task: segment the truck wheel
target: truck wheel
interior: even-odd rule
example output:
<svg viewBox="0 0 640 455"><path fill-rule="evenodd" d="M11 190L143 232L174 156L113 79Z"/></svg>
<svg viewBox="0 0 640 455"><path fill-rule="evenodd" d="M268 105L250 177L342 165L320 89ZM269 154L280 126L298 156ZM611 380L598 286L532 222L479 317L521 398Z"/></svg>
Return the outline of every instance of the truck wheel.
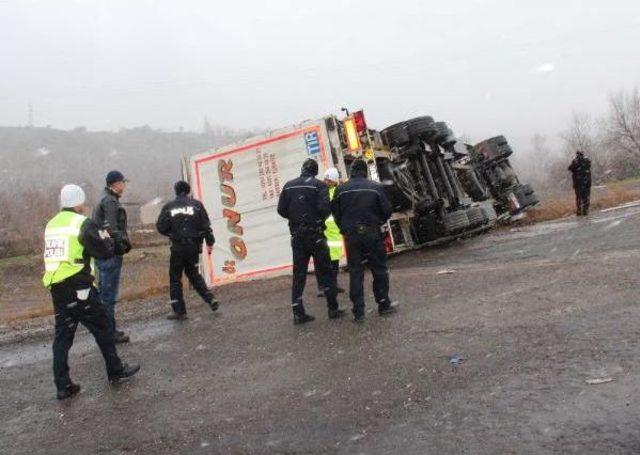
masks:
<svg viewBox="0 0 640 455"><path fill-rule="evenodd" d="M497 149L497 154L501 157L507 157L512 155L513 151L509 144L504 144L497 146L496 151Z"/></svg>
<svg viewBox="0 0 640 455"><path fill-rule="evenodd" d="M406 127L406 122L402 122L388 127L381 131L382 136L386 139L387 145L393 147L400 146L409 142L410 141L410 137Z"/></svg>
<svg viewBox="0 0 640 455"><path fill-rule="evenodd" d="M534 191L530 184L524 184L521 186L521 190L520 190L523 194L528 196L534 193Z"/></svg>
<svg viewBox="0 0 640 455"><path fill-rule="evenodd" d="M508 144L508 142L504 136L501 135L499 136L492 137L481 142L475 145L485 144L489 144L488 143L494 144L497 146Z"/></svg>
<svg viewBox="0 0 640 455"><path fill-rule="evenodd" d="M497 214L493 206L484 205L486 206L481 207L484 217L487 221L488 224L497 220Z"/></svg>
<svg viewBox="0 0 640 455"><path fill-rule="evenodd" d="M537 196L533 193L526 195L520 193L519 198L518 198L521 206L523 209L526 208L531 207L537 204L538 204L539 200Z"/></svg>
<svg viewBox="0 0 640 455"><path fill-rule="evenodd" d="M428 140L435 132L433 127L434 121L432 117L428 116L422 116L407 121L407 130L411 138L415 137L422 138Z"/></svg>
<svg viewBox="0 0 640 455"><path fill-rule="evenodd" d="M444 122L437 122L434 124L437 132L433 139L438 143L442 143L446 141L448 137L452 135L452 131L449 129L448 125Z"/></svg>
<svg viewBox="0 0 640 455"><path fill-rule="evenodd" d="M485 223L485 217L480 207L470 207L467 211L467 216L469 221L470 227L476 227L481 225Z"/></svg>
<svg viewBox="0 0 640 455"><path fill-rule="evenodd" d="M458 210L444 214L442 219L443 225L446 233L451 234L460 232L466 229L470 226L468 218L465 210Z"/></svg>

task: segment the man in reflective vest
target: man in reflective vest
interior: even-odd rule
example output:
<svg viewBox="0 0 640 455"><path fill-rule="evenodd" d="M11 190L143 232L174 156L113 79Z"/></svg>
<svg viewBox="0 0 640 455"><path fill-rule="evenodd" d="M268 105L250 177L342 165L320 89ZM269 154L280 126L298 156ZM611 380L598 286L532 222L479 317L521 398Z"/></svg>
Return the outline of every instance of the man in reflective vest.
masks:
<svg viewBox="0 0 640 455"><path fill-rule="evenodd" d="M332 276L337 285L337 279L339 271L339 266L340 260L343 256L343 239L340 230L334 220L333 215L330 215L325 221L325 229L324 234L326 238L330 253ZM324 176L324 181L327 185L329 190L329 197L332 201L336 187L339 183L339 172L337 168L331 167L326 170ZM326 289L330 286L321 282L320 274L316 274L316 278L318 283L318 297L323 297ZM337 286L337 293L343 293L345 290Z"/></svg>
<svg viewBox="0 0 640 455"><path fill-rule="evenodd" d="M82 323L93 335L103 355L109 380L115 382L134 375L141 367L137 364L130 365L121 362L116 351L114 335L110 328L105 309L94 286L94 273L93 258L107 259L114 254L114 243L106 231L100 231L92 220L83 215L85 199L84 191L78 185L66 185L61 189L60 198L61 211L46 225L44 255L45 273L43 279L44 286L51 292L55 313L55 336L53 344L53 370L58 399L64 399L76 395L80 390L80 386L71 381L67 361L78 323Z"/></svg>

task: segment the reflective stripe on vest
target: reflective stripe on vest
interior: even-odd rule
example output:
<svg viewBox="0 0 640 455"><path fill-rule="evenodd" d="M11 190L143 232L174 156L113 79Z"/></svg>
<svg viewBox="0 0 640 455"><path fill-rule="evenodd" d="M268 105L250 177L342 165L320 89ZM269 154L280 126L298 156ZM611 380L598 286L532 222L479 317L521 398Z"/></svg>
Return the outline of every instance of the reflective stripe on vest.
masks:
<svg viewBox="0 0 640 455"><path fill-rule="evenodd" d="M85 267L83 258L84 248L80 243L78 239L81 227L87 217L70 211L61 211L47 225L44 236L45 240L44 258L45 272L43 279L43 284L47 288L68 278L80 272Z"/></svg>

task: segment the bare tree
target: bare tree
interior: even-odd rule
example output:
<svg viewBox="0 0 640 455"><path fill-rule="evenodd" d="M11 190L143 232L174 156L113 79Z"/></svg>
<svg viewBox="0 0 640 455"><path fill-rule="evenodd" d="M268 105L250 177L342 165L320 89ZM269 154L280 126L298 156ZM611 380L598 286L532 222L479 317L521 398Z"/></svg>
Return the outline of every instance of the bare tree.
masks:
<svg viewBox="0 0 640 455"><path fill-rule="evenodd" d="M548 143L547 137L541 134L536 133L531 138L530 145L526 153L518 154L514 154L514 165L517 169L519 173L519 177L522 181L526 181L536 187L536 190L544 188L549 189L553 186L557 186L557 180L550 175L553 168L558 161L557 153Z"/></svg>
<svg viewBox="0 0 640 455"><path fill-rule="evenodd" d="M629 92L621 91L609 97L609 113L607 129L607 143L618 152L622 152L635 158L640 158L640 95L637 88Z"/></svg>
<svg viewBox="0 0 640 455"><path fill-rule="evenodd" d="M593 177L596 182L602 181L610 172L608 168L610 160L604 145L604 140L603 121L595 120L590 114L574 112L570 121L568 128L560 135L565 144L564 154L567 162L575 152L579 150L591 159Z"/></svg>

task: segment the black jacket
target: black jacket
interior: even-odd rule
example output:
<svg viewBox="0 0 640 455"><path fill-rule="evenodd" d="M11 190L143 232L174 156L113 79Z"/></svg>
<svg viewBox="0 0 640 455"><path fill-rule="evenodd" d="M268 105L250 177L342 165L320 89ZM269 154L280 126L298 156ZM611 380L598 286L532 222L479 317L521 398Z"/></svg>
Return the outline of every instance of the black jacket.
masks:
<svg viewBox="0 0 640 455"><path fill-rule="evenodd" d="M589 158L583 157L575 157L568 168L568 169L572 174L573 188L587 188L591 186L591 162Z"/></svg>
<svg viewBox="0 0 640 455"><path fill-rule="evenodd" d="M288 219L291 234L307 229L323 231L325 221L331 213L328 188L325 183L317 179L313 175L303 172L301 176L287 182L284 186L280 195L277 210L281 217Z"/></svg>
<svg viewBox="0 0 640 455"><path fill-rule="evenodd" d="M156 226L159 233L169 237L173 243L180 243L185 240L191 240L201 243L203 238L209 246L213 246L215 239L211 227L208 215L203 205L198 201L186 195L180 195L170 202L164 205L158 218Z"/></svg>
<svg viewBox="0 0 640 455"><path fill-rule="evenodd" d="M101 200L94 209L92 217L99 229L106 229L115 242L115 255L121 255L128 253L131 249L131 245L127 231L127 215L125 210L121 205L119 201L120 196L108 188L105 188L101 196Z"/></svg>
<svg viewBox="0 0 640 455"><path fill-rule="evenodd" d="M392 207L384 192L383 186L362 176L355 176L345 183L338 186L335 191L331 206L335 221L340 229L342 234L347 236L357 232L357 226L364 226L373 231L383 225L390 217L392 213Z"/></svg>
<svg viewBox="0 0 640 455"><path fill-rule="evenodd" d="M84 266L81 272L66 279L61 284L77 287L84 287L89 286L93 283L94 278L91 272L91 258L102 259L108 259L114 255L114 240L110 238L102 239L100 236L98 227L92 219L86 219L81 226L78 238L80 244L84 247L83 258Z"/></svg>

